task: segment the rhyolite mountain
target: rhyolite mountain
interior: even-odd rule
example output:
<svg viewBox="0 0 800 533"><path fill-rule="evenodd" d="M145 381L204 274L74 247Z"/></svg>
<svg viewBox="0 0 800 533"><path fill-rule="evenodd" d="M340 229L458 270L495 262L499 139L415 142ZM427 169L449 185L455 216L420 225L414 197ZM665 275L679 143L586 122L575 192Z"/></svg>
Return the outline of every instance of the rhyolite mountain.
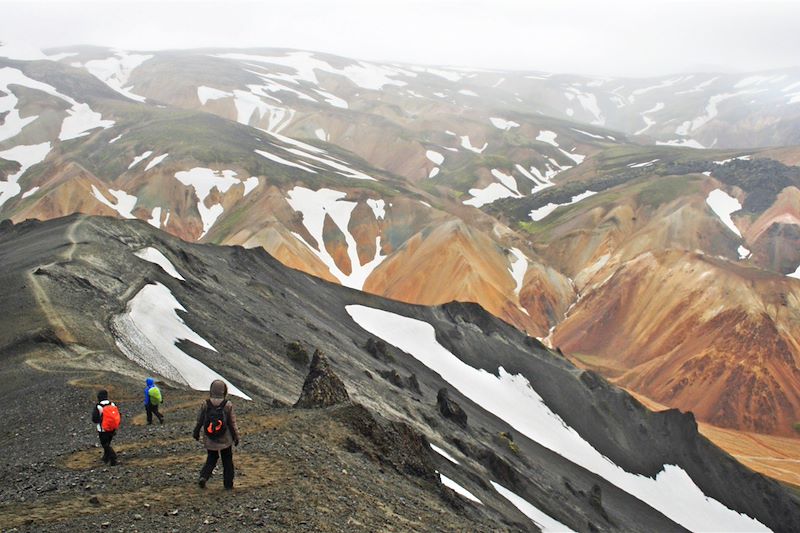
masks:
<svg viewBox="0 0 800 533"><path fill-rule="evenodd" d="M80 215L50 220L0 224L0 305L10 320L0 322L0 346L4 432L0 515L3 525L23 531L82 530L113 527L246 530L287 531L461 530L482 531L796 531L800 526L798 496L779 483L747 469L698 433L695 417L674 409L655 413L592 371L579 369L557 353L470 302L431 307L408 304L358 291L288 268L260 248L189 243L140 221ZM234 494L221 497L222 488L194 489L201 453L190 435L203 392L212 378L226 379L237 410L243 441L235 455L239 470ZM108 387L123 412L124 423L115 440L121 464L102 469L86 407L99 387ZM165 425L146 426L141 411L141 383L155 372L167 399Z"/></svg>
<svg viewBox="0 0 800 533"><path fill-rule="evenodd" d="M5 45L0 52L0 216L15 221L56 218L76 212L139 219L184 240L264 249L286 265L340 284L397 300L426 305L472 301L526 333L562 350L571 360L657 402L693 412L699 420L725 427L791 437L800 415L798 288L800 197L798 130L800 75L795 71L733 75L699 74L635 80L363 62L314 52L271 49L140 52L76 46L41 52Z"/></svg>

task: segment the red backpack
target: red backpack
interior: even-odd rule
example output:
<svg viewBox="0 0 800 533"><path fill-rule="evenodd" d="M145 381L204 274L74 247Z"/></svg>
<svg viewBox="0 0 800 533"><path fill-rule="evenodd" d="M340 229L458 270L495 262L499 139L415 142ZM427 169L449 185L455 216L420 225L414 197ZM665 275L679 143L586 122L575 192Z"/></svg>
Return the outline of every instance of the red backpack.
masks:
<svg viewBox="0 0 800 533"><path fill-rule="evenodd" d="M103 407L101 415L102 417L101 422L101 426L104 432L112 432L119 428L121 421L121 416L117 406L113 403L111 403Z"/></svg>

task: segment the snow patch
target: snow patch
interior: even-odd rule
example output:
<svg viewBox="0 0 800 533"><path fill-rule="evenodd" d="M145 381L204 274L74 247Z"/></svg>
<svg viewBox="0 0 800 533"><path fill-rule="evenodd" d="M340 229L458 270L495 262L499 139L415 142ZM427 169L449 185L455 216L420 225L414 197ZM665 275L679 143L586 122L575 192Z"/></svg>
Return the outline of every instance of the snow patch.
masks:
<svg viewBox="0 0 800 533"><path fill-rule="evenodd" d="M199 86L197 89L197 94L198 98L203 106L210 100L215 100L234 96L233 93L205 86Z"/></svg>
<svg viewBox="0 0 800 533"><path fill-rule="evenodd" d="M216 188L221 193L227 192L231 186L242 182L236 177L236 172L229 170L219 171L200 167L196 167L188 171L180 171L175 174L175 178L185 185L192 187L198 200L197 207L203 226L203 230L199 238L204 237L225 209L218 203L208 207L204 204L211 191Z"/></svg>
<svg viewBox="0 0 800 533"><path fill-rule="evenodd" d="M146 61L154 57L153 55L135 54L129 54L123 51L115 51L115 55L105 59L92 60L87 62L83 65L88 72L100 80L113 90L135 101L143 102L147 99L132 92L133 86L125 87L133 71Z"/></svg>
<svg viewBox="0 0 800 533"><path fill-rule="evenodd" d="M743 208L738 200L720 189L715 189L708 194L706 202L720 219L722 223L741 238L741 233L731 218L731 214Z"/></svg>
<svg viewBox="0 0 800 533"><path fill-rule="evenodd" d="M426 157L432 162L437 165L441 165L444 161L444 157L441 153L431 150L426 150Z"/></svg>
<svg viewBox="0 0 800 533"><path fill-rule="evenodd" d="M158 165L165 159L167 158L169 154L165 153L154 158L149 162L148 163L145 168L145 172L146 172Z"/></svg>
<svg viewBox="0 0 800 533"><path fill-rule="evenodd" d="M559 144L554 140L557 138L557 134L555 132L548 130L541 130L537 136L535 140L538 141L543 142L559 148Z"/></svg>
<svg viewBox="0 0 800 533"><path fill-rule="evenodd" d="M697 141L693 139L680 139L676 140L662 141L657 141L656 144L657 145L673 146L682 147L697 149L706 149L703 145Z"/></svg>
<svg viewBox="0 0 800 533"><path fill-rule="evenodd" d="M159 266L168 274L172 277L185 282L185 279L176 269L166 256L159 250L153 247L147 247L133 253L134 255L144 260ZM159 210L160 215L160 208L155 208Z"/></svg>
<svg viewBox="0 0 800 533"><path fill-rule="evenodd" d="M187 326L176 311L187 312L168 288L160 283L154 283L143 287L128 303L126 312L112 319L116 337L116 344L131 360L166 378L188 386L192 389L206 391L213 380L220 379L226 383L230 394L249 400L252 399L219 374L201 362L188 355L175 345L180 340L188 341L214 352L218 352L211 344Z"/></svg>
<svg viewBox="0 0 800 533"><path fill-rule="evenodd" d="M498 483L491 481L492 485L498 493L510 502L521 512L531 519L538 528L544 533L556 533L570 532L574 531L558 521L554 519L531 504L526 500Z"/></svg>
<svg viewBox="0 0 800 533"><path fill-rule="evenodd" d="M72 108L67 110L68 116L63 120L61 131L59 135L59 140L63 141L89 135L89 130L100 128L106 129L114 125L116 121L110 120L103 120L100 113L92 111L88 104L76 104Z"/></svg>
<svg viewBox="0 0 800 533"><path fill-rule="evenodd" d="M151 218L147 222L152 226L160 229L161 225L161 221L162 209L161 207L154 207L151 213Z"/></svg>
<svg viewBox="0 0 800 533"><path fill-rule="evenodd" d="M473 502L483 505L483 502L462 486L453 480L444 475L440 473L440 478L443 485L451 489L460 495L464 497Z"/></svg>
<svg viewBox="0 0 800 533"><path fill-rule="evenodd" d="M37 145L22 145L0 152L0 158L7 160L14 161L20 164L20 169L15 173L7 176L6 181L0 181L0 208L10 199L16 196L22 191L18 181L30 167L43 161L51 150L51 145L48 141ZM37 187L26 192L23 198L29 196L39 189Z"/></svg>
<svg viewBox="0 0 800 533"><path fill-rule="evenodd" d="M751 255L751 251L745 247L741 245L737 248L737 251L739 255L739 260L743 260L747 258Z"/></svg>
<svg viewBox="0 0 800 533"><path fill-rule="evenodd" d="M510 251L514 258L509 269L508 269L516 285L514 291L514 293L518 298L523 285L524 277L528 268L528 258L517 248L510 248Z"/></svg>
<svg viewBox="0 0 800 533"><path fill-rule="evenodd" d="M508 131L512 128L521 126L519 123L501 118L495 117L490 117L490 122L497 128L504 131Z"/></svg>
<svg viewBox="0 0 800 533"><path fill-rule="evenodd" d="M381 255L381 236L376 237L376 249L374 258L362 265L358 256L358 243L349 231L350 216L357 203L343 200L348 193L324 188L315 191L297 186L288 192L287 201L292 208L303 215L303 224L316 243L315 247L298 234L292 234L310 249L328 268L331 273L342 285L361 290L367 278L372 272L386 257ZM346 274L339 268L327 249L323 236L323 229L326 216L330 218L344 236L351 267L351 274Z"/></svg>
<svg viewBox="0 0 800 533"><path fill-rule="evenodd" d="M433 451L442 456L449 461L457 465L461 463L448 453L448 452L432 443L430 443L430 446Z"/></svg>
<svg viewBox="0 0 800 533"><path fill-rule="evenodd" d="M296 162L285 159L277 155L261 150L256 149L255 152L260 155L272 161L288 166L300 169L310 173L316 173L316 171L306 166Z"/></svg>
<svg viewBox="0 0 800 533"><path fill-rule="evenodd" d="M478 188L469 189L469 193L474 197L464 201L463 204L473 206L478 208L502 198L513 197L520 197L503 185L495 182L482 189Z"/></svg>
<svg viewBox="0 0 800 533"><path fill-rule="evenodd" d="M30 189L22 194L21 197L23 199L27 198L35 194L40 188L39 186L35 186ZM2 205L2 202L0 202L0 205ZM0 184L1 188L2 184Z"/></svg>
<svg viewBox="0 0 800 533"><path fill-rule="evenodd" d="M516 181L513 176L510 175L503 172L498 169L492 169L491 174L501 182L505 186L515 193L516 195L521 196L521 194L518 189Z"/></svg>
<svg viewBox="0 0 800 533"><path fill-rule="evenodd" d="M315 131L315 136L320 140L325 142L329 142L330 138L329 134L323 129L318 127Z"/></svg>
<svg viewBox="0 0 800 533"><path fill-rule="evenodd" d="M488 143L484 143L483 147L479 148L472 146L469 136L461 136L460 138L462 147L469 150L479 154L483 152L488 146Z"/></svg>
<svg viewBox="0 0 800 533"><path fill-rule="evenodd" d="M596 194L594 191L587 190L585 192L572 197L571 201L566 203L561 204L549 203L542 207L533 210L528 214L533 221L539 221L545 218L559 207L571 205Z"/></svg>
<svg viewBox="0 0 800 533"><path fill-rule="evenodd" d="M141 155L134 157L133 161L131 163L128 168L130 170L140 162L145 159L151 156L153 152L154 151L146 151L141 154Z"/></svg>
<svg viewBox="0 0 800 533"><path fill-rule="evenodd" d="M661 159L657 158L646 162L636 163L626 165L630 168L641 168L651 166L660 160Z"/></svg>
<svg viewBox="0 0 800 533"><path fill-rule="evenodd" d="M377 220L385 219L385 201L382 199L375 200L373 199L367 199L366 204L371 208L376 219Z"/></svg>
<svg viewBox="0 0 800 533"><path fill-rule="evenodd" d="M92 192L95 198L102 203L118 213L122 217L126 219L133 219L137 218L131 213L137 202L137 197L129 194L122 190L109 189L108 192L115 198L116 203L110 201L97 189L95 185L92 185Z"/></svg>

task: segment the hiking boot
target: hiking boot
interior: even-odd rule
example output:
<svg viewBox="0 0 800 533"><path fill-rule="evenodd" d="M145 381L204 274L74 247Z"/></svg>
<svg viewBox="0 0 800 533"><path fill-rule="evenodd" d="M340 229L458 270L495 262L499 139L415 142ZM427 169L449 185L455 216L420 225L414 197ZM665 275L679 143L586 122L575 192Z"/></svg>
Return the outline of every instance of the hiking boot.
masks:
<svg viewBox="0 0 800 533"><path fill-rule="evenodd" d="M117 460L115 459L113 459L109 461L109 465L112 466L116 466L117 464Z"/></svg>
<svg viewBox="0 0 800 533"><path fill-rule="evenodd" d="M163 425L164 419L164 418L162 415L159 419L159 423Z"/></svg>
<svg viewBox="0 0 800 533"><path fill-rule="evenodd" d="M198 484L200 488L205 489L207 480L205 478L201 477L200 477L198 481Z"/></svg>

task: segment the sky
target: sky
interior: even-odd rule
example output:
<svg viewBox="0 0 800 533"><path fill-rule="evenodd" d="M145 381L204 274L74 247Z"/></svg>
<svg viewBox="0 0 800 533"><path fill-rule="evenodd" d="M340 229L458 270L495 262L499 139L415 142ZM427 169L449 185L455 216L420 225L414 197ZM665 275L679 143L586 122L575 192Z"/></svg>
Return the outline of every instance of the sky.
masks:
<svg viewBox="0 0 800 533"><path fill-rule="evenodd" d="M617 76L652 76L683 72L744 72L800 66L800 0L779 2L767 0L595 0L481 0L320 0L207 2L166 0L106 0L98 1L38 0L14 1L0 0L0 40L24 42L42 48L81 44L100 45L135 50L211 47L282 47L315 50L361 59L424 64Z"/></svg>

